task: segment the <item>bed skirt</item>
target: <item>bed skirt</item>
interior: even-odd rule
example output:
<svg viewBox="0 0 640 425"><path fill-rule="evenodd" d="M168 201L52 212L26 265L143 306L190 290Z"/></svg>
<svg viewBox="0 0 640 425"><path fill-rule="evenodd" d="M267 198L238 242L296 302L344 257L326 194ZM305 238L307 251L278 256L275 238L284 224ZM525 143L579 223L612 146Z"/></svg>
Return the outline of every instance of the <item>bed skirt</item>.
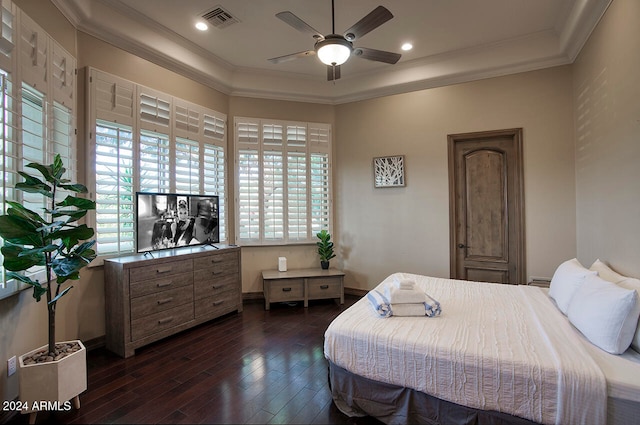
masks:
<svg viewBox="0 0 640 425"><path fill-rule="evenodd" d="M333 400L337 408L348 416L353 417L372 416L386 424L479 425L531 425L535 422L503 413L476 409L445 401L415 390L372 380L352 373L334 364L329 361L329 379Z"/></svg>

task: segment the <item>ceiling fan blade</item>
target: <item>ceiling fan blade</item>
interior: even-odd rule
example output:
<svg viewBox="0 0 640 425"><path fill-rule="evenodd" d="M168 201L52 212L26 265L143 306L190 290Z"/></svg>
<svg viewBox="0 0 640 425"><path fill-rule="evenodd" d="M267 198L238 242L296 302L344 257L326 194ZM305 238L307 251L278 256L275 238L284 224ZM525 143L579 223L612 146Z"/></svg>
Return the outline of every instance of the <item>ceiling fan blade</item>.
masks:
<svg viewBox="0 0 640 425"><path fill-rule="evenodd" d="M379 6L355 24L344 33L345 38L349 41L353 41L363 36L389 20L393 18L393 14L383 6Z"/></svg>
<svg viewBox="0 0 640 425"><path fill-rule="evenodd" d="M354 48L353 55L369 60L393 64L397 63L400 58L401 58L401 54L362 47Z"/></svg>
<svg viewBox="0 0 640 425"><path fill-rule="evenodd" d="M297 30L304 33L308 33L312 35L316 40L321 40L325 37L318 31L309 25L290 11L285 11L276 14L275 16Z"/></svg>
<svg viewBox="0 0 640 425"><path fill-rule="evenodd" d="M304 51L286 55L278 57L267 59L272 63L277 64L285 62L304 57L309 56L313 56L317 53L313 50L307 50L309 51Z"/></svg>
<svg viewBox="0 0 640 425"><path fill-rule="evenodd" d="M333 81L341 78L340 65L334 65L336 66L328 65L327 66L327 80L329 81Z"/></svg>

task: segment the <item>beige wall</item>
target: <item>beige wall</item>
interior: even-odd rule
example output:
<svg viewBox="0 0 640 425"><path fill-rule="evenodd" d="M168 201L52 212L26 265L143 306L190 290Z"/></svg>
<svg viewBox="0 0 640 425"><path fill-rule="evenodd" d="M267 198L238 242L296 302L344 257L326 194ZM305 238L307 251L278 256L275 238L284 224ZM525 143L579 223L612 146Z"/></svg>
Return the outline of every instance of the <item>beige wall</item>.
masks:
<svg viewBox="0 0 640 425"><path fill-rule="evenodd" d="M336 110L337 182L336 204L339 257L341 265L347 271L346 286L369 289L393 272L404 271L443 277L449 277L449 235L447 134L520 127L524 128L524 166L527 270L529 275L550 277L559 261L575 255L575 218L574 149L572 120L571 69L566 66L533 72L392 96L338 106ZM373 189L372 157L405 154L406 168L406 188Z"/></svg>
<svg viewBox="0 0 640 425"><path fill-rule="evenodd" d="M579 260L588 265L597 258L610 263L612 267L624 274L640 277L640 27L637 22L640 15L640 2L636 0L614 0L574 64L574 92L576 136L577 198L577 243Z"/></svg>

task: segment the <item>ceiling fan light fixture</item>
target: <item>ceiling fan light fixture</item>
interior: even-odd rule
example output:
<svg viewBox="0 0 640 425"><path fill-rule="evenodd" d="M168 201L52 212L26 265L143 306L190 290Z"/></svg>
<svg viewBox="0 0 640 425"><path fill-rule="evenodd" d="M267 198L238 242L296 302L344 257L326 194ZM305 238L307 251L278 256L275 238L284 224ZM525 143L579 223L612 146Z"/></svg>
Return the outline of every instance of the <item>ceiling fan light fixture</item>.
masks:
<svg viewBox="0 0 640 425"><path fill-rule="evenodd" d="M315 48L317 56L322 63L335 66L340 65L346 62L351 54L353 49L352 44L341 36L331 34L323 40L316 43Z"/></svg>

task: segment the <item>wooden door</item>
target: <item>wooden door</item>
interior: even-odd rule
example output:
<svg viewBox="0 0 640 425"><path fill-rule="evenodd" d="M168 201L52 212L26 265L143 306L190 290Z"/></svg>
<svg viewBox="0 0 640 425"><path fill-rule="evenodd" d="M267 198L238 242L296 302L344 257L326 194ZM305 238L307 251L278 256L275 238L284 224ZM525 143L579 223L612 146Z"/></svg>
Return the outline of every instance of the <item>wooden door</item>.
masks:
<svg viewBox="0 0 640 425"><path fill-rule="evenodd" d="M450 263L451 277L455 279L516 284L526 284L524 226L524 203L522 161L522 128L452 135L448 135L450 204Z"/></svg>

